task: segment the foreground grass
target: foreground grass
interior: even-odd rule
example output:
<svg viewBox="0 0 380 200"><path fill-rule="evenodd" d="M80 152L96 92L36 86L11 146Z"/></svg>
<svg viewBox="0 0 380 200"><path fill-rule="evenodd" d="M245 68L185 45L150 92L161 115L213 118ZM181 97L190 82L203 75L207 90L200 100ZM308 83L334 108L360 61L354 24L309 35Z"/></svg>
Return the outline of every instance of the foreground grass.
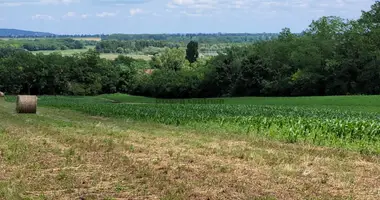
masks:
<svg viewBox="0 0 380 200"><path fill-rule="evenodd" d="M40 107L37 115L18 115L14 113L14 103L0 102L0 172L0 199L92 199L316 199L380 199L380 192L378 186L380 174L380 158L376 156L366 156L348 151L302 145L285 144L247 136L225 137L212 131L195 131L189 128L168 126L145 122L138 122L122 119L94 117L67 110Z"/></svg>

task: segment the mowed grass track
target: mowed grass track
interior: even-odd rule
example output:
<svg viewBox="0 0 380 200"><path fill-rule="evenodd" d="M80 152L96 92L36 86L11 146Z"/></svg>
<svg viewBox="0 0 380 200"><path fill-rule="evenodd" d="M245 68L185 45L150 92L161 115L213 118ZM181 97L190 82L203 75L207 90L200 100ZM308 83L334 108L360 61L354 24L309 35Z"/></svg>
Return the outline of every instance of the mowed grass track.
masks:
<svg viewBox="0 0 380 200"><path fill-rule="evenodd" d="M138 120L128 116L122 117L103 117L84 114L62 108L74 109L66 106L58 108L59 101L50 97L41 97L37 115L18 115L14 113L14 103L0 102L0 172L0 199L85 199L379 199L380 159L378 155L367 155L341 149L334 149L303 144L289 144L269 140L255 135L222 133L222 130L181 126L165 125L147 120ZM74 99L79 105L92 104L94 109L99 105L117 105L132 106L138 104L113 104L103 98L58 98L62 101L69 102ZM56 108L51 108L52 104L54 99Z"/></svg>

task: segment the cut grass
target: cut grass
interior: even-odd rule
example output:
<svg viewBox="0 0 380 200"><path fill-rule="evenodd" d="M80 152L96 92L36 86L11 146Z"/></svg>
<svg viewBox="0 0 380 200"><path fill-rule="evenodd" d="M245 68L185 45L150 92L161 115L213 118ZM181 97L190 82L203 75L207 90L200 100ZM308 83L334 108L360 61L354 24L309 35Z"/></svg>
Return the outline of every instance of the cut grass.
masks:
<svg viewBox="0 0 380 200"><path fill-rule="evenodd" d="M137 122L121 119L93 117L75 112L60 109L40 108L38 115L15 115L13 104L2 102L0 106L0 116L2 120L0 131L0 171L6 173L0 173L0 199L20 199L24 198L39 199L113 199L270 199L380 199L378 184L380 175L380 158L376 156L366 156L343 150L280 143L252 137L226 137L182 127L168 126L146 122Z"/></svg>

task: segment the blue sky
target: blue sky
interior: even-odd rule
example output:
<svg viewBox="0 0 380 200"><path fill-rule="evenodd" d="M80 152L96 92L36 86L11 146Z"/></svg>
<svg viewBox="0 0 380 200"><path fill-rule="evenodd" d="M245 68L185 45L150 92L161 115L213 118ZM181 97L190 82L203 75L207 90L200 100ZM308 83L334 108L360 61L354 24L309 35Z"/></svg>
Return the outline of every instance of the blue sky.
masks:
<svg viewBox="0 0 380 200"><path fill-rule="evenodd" d="M359 18L362 10L369 10L376 0L0 0L0 28L13 28L49 32L60 34L135 33L181 33L242 32L254 33L259 32L279 32L283 27L288 27L294 32L299 32L305 29L313 19L317 19L322 16L334 15L349 19Z"/></svg>

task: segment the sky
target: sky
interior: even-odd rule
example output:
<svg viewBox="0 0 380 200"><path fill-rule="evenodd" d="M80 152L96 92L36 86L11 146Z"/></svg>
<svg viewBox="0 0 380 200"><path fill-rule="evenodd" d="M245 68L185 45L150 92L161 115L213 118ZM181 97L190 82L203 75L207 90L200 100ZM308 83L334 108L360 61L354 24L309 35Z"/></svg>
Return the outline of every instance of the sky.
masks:
<svg viewBox="0 0 380 200"><path fill-rule="evenodd" d="M288 27L293 32L300 32L306 29L311 22L323 16L339 16L346 19L355 19L360 17L362 10L368 11L375 0L0 0L0 28L11 28L54 33L59 34L101 34L124 33L134 34L139 33L215 33L219 32L226 33L279 33L283 27Z"/></svg>

